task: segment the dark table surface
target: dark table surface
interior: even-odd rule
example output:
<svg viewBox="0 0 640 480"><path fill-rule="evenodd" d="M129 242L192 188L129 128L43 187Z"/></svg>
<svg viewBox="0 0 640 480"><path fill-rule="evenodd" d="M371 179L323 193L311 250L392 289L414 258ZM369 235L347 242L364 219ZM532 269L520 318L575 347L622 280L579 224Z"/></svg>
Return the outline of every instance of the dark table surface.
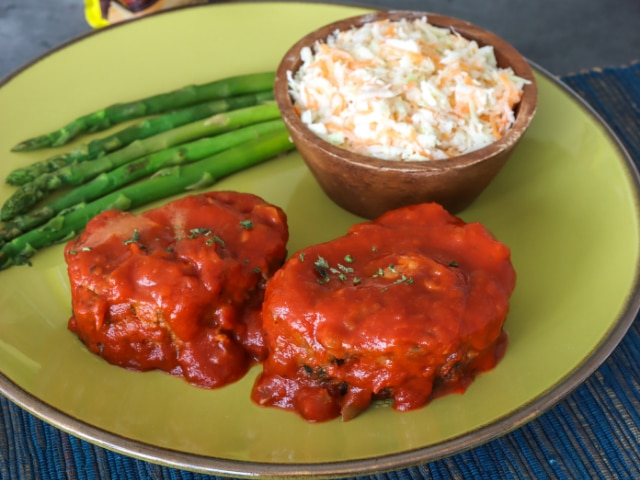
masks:
<svg viewBox="0 0 640 480"><path fill-rule="evenodd" d="M494 31L518 48L525 56L552 73L563 75L597 67L618 66L640 59L640 3L636 0L618 0L611 2L596 0L487 0L370 0L325 2L388 8L423 10L462 18ZM53 48L84 34L90 30L84 16L84 2L80 0L1 0L0 5L0 78Z"/></svg>

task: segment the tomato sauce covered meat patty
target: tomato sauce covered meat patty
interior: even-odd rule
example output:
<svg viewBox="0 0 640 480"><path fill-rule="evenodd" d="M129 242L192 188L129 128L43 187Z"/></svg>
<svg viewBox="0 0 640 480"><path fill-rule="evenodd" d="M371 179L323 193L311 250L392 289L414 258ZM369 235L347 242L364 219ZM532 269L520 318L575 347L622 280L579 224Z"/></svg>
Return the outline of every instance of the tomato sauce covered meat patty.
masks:
<svg viewBox="0 0 640 480"><path fill-rule="evenodd" d="M262 361L267 353L262 331L260 311L266 282L285 260L288 232L284 211L253 195L230 192L214 192L185 197L139 215L113 210L102 213L89 222L83 234L66 245L65 254L71 286L73 314L67 325L90 350L113 364L139 371L158 369L183 377L192 384L207 388L215 388L237 380L245 374L252 363Z"/></svg>
<svg viewBox="0 0 640 480"><path fill-rule="evenodd" d="M404 411L422 407L437 396L454 392L464 392L477 374L493 368L505 352L506 338L503 327L516 280L509 249L497 240L479 223L465 223L436 204L422 204L391 211L374 221L355 225L344 237L304 249L292 256L268 283L263 306L263 325L270 352L260 376L253 387L252 398L256 403L295 411L310 422L324 421L341 415L344 421L354 417L376 399L392 399L395 410Z"/></svg>

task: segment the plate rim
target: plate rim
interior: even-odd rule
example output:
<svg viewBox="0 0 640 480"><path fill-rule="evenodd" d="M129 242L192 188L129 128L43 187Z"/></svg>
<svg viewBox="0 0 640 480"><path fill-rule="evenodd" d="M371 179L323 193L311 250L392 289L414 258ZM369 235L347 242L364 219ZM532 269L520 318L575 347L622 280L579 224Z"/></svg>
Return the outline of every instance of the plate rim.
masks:
<svg viewBox="0 0 640 480"><path fill-rule="evenodd" d="M591 376L608 358L625 336L640 310L640 258L636 262L633 279L620 312L590 354L546 391L513 411L486 425L436 444L396 453L361 459L314 463L278 463L250 462L207 456L160 447L114 433L92 425L58 409L29 393L0 372L0 394L40 420L64 432L111 451L155 464L196 472L239 477L330 477L369 474L406 468L441 459L484 444L515 430L536 418L568 396ZM636 213L640 218L640 174L628 151L615 132L591 106L562 80L534 62L526 59L536 74L542 76L579 106L586 116L592 118L618 152L618 160L623 164L632 187ZM100 30L89 31L49 50L0 79L0 88L45 58L93 36L156 16L170 14L178 10L190 8L210 8L237 3L283 3L223 0L215 3L180 7L151 14L131 21L119 23ZM363 5L350 5L318 2L326 6L380 10L380 8Z"/></svg>

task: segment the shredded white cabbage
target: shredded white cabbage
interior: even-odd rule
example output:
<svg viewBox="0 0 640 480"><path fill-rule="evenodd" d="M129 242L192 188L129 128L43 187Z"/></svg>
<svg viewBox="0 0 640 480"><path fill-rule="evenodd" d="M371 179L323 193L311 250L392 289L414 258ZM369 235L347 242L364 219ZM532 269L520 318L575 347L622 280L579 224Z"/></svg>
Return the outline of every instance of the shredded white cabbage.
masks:
<svg viewBox="0 0 640 480"><path fill-rule="evenodd" d="M501 137L514 122L513 107L519 102L526 80L517 77L511 69L498 68L492 46L481 47L450 30L433 26L424 18L411 21L404 20L369 23L361 27L332 34L327 39L301 51L302 66L295 74L288 72L289 89L302 120L316 134L334 144L362 154L390 160L423 160L444 159L481 148Z"/></svg>

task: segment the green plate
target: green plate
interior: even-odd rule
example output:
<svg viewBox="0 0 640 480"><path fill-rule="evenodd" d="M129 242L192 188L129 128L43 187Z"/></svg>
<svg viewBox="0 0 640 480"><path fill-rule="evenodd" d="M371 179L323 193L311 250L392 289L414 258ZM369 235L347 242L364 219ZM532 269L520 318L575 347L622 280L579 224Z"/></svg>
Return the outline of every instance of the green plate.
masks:
<svg viewBox="0 0 640 480"><path fill-rule="evenodd" d="M510 247L519 279L506 326L511 340L506 356L496 369L478 378L465 394L447 396L416 412L400 413L381 405L346 423L307 424L292 413L254 406L248 396L259 367L231 386L212 391L198 389L163 373L136 373L113 367L87 351L65 327L70 313L69 288L60 245L35 256L33 267L16 267L0 273L0 391L33 414L70 433L107 448L150 461L194 470L233 475L352 475L385 470L425 462L478 445L519 426L535 417L576 387L602 363L622 337L638 310L638 180L630 160L601 121L561 84L536 67L540 95L538 115L514 156L489 189L461 217L482 222ZM362 13L363 9L315 4L275 3L229 4L180 9L94 33L55 51L8 78L0 85L0 175L4 178L11 168L51 155L51 150L16 155L8 152L15 143L105 105L230 75L275 69L284 51L307 31L337 19ZM343 212L323 195L295 153L221 181L215 188L253 192L286 209L290 220L290 251L340 235L358 218ZM7 198L13 189L0 186L0 202Z"/></svg>

